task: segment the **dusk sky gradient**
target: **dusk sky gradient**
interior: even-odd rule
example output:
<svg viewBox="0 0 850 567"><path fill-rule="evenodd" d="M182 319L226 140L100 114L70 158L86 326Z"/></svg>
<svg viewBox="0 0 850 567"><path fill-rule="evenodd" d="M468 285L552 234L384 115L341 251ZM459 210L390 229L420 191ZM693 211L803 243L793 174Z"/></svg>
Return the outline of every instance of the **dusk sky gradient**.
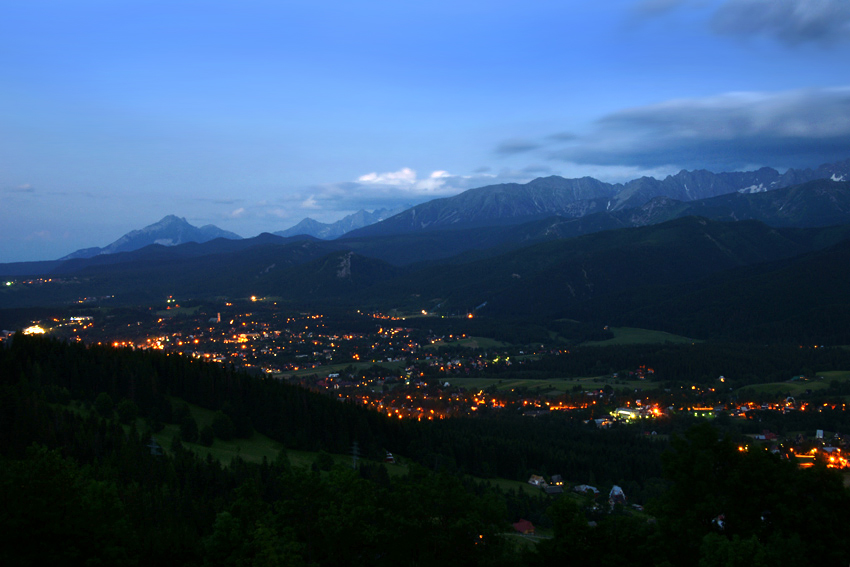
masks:
<svg viewBox="0 0 850 567"><path fill-rule="evenodd" d="M660 177L685 169L735 170L762 167L812 167L850 157L850 0L610 0L606 2L434 0L420 3L369 1L93 1L0 1L0 262L55 259L79 248L106 245L128 232L175 213L197 226L211 223L244 236L286 229L308 216L329 223L358 210L414 204L479 186L556 175L621 182L645 175Z"/></svg>

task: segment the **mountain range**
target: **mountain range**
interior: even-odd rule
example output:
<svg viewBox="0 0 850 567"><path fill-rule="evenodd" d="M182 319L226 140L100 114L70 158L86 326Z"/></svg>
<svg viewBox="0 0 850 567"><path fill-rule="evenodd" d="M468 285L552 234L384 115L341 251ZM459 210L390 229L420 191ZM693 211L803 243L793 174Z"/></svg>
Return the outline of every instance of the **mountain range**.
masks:
<svg viewBox="0 0 850 567"><path fill-rule="evenodd" d="M329 241L305 234L287 237L266 233L246 240L220 237L201 242L155 243L134 250L27 265L0 265L0 273L51 274L63 284L0 287L0 308L71 304L83 297L114 297L117 303L152 302L171 295L197 299L259 295L276 297L295 305L320 308L335 306L452 314L472 314L505 321L527 320L536 325L560 325L559 320L665 329L692 337L840 341L850 342L850 302L845 298L850 266L850 183L843 180L849 162L780 175L773 170L736 174L681 173L666 179L667 195L655 195L637 207L617 206L640 191L618 200L624 190L593 180L538 179L527 184L474 189L455 197L429 202ZM151 230L131 232L122 245L162 236L166 232ZM714 192L721 185L736 190L700 199L688 198ZM167 217L161 225L183 227L186 220ZM413 214L435 222L409 224ZM481 204L481 209L459 207L463 202ZM779 188L791 177L804 182ZM570 214L587 205L586 215ZM688 194L671 190L687 186Z"/></svg>
<svg viewBox="0 0 850 567"><path fill-rule="evenodd" d="M822 165L816 169L788 170L782 174L769 167L750 172L715 173L704 170L679 172L662 180L644 177L622 184L610 184L588 177L577 179L567 179L556 176L535 179L525 184L501 184L472 189L452 197L433 200L416 206L383 221L349 232L348 237L388 235L458 227L486 226L496 224L514 224L549 216L577 218L600 212L615 212L640 207L658 197L687 202L736 193L758 193L784 188L819 179L838 181L850 180L850 159L838 163Z"/></svg>
<svg viewBox="0 0 850 567"><path fill-rule="evenodd" d="M730 218L763 218L765 211L742 211L745 201L704 202L712 197L753 194L785 188L820 179L850 180L850 159L833 164L825 164L815 169L789 170L781 174L771 167L749 172L713 173L705 170L683 171L662 180L645 177L622 184L610 184L591 178L567 179L556 176L535 179L525 184L502 184L471 189L452 197L434 200L412 207L401 207L394 209L361 210L333 223L323 223L307 217L291 228L273 233L283 237L305 235L324 240L396 235L427 231L505 226L525 223L535 219L556 216L569 220L590 217L575 234L620 226L639 226L690 214L701 214L717 219L718 211L708 211L713 207L725 207ZM220 238L239 240L240 236L212 225L195 227L179 216L169 215L155 223L128 233L107 246L81 249L59 259L63 261L136 250L152 244L171 246L192 242L201 243ZM0 274L26 274L26 263L16 263L14 267L0 268ZM53 269L55 262L43 262L38 270ZM682 206L693 202L701 202L701 206ZM791 225L800 223L789 219Z"/></svg>

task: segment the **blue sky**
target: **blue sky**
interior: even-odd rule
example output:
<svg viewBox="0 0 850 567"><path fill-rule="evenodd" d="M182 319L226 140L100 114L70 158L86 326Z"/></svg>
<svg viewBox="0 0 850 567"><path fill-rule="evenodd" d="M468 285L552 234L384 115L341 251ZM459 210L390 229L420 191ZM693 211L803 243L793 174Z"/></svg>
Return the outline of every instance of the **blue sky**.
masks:
<svg viewBox="0 0 850 567"><path fill-rule="evenodd" d="M0 0L0 262L53 259L82 247L106 245L127 232L176 213L198 226L211 223L246 236L288 228L307 216L329 223L357 210L416 203L492 183L524 182L541 175L592 176L615 183L644 175L662 177L682 169L734 170L761 167L807 167L850 157L850 3L846 0L610 0L606 2L434 0L424 3L369 1L93 1Z"/></svg>

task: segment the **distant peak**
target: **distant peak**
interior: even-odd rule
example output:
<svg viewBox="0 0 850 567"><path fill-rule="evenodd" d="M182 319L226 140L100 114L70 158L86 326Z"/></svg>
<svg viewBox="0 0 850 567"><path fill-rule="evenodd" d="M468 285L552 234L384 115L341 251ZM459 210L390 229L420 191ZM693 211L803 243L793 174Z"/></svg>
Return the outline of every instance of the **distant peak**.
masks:
<svg viewBox="0 0 850 567"><path fill-rule="evenodd" d="M185 217L177 217L179 216L169 214L162 218L157 224L181 223L189 224Z"/></svg>

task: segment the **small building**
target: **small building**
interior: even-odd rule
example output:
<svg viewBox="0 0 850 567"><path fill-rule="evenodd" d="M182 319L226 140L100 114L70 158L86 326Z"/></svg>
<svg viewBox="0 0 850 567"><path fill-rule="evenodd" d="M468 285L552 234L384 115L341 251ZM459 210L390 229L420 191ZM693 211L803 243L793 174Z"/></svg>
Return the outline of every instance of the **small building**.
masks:
<svg viewBox="0 0 850 567"><path fill-rule="evenodd" d="M640 410L626 407L620 407L612 412L612 415L619 419L630 420L634 420L639 418L641 414Z"/></svg>
<svg viewBox="0 0 850 567"><path fill-rule="evenodd" d="M621 487L617 485L614 485L609 493L609 503L612 507L617 504L624 505L626 504L626 497Z"/></svg>
<svg viewBox="0 0 850 567"><path fill-rule="evenodd" d="M573 487L573 491L582 494L590 493L595 496L599 494L599 490L595 487L584 484L580 484L582 485L577 485Z"/></svg>
<svg viewBox="0 0 850 567"><path fill-rule="evenodd" d="M535 531L535 527L533 525L530 521L524 519L520 519L519 521L513 524L514 529L518 532L525 535L534 535Z"/></svg>
<svg viewBox="0 0 850 567"><path fill-rule="evenodd" d="M541 487L546 485L546 483L543 477L538 475L531 475L531 476L527 482L533 486L536 486Z"/></svg>

